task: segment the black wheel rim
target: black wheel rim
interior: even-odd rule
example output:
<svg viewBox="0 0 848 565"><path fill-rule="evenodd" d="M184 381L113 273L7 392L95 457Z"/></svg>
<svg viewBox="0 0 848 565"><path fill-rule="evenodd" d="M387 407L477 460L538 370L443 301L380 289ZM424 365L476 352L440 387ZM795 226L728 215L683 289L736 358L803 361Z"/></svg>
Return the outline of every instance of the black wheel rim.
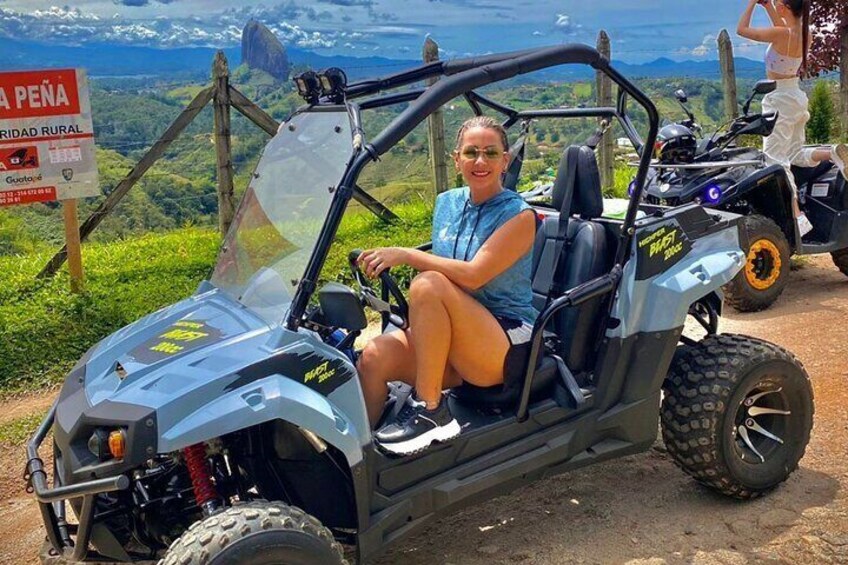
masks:
<svg viewBox="0 0 848 565"><path fill-rule="evenodd" d="M777 387L771 382L760 382L751 389L740 403L736 413L732 432L735 451L742 461L751 464L764 464L774 457L776 453L784 448L790 425L792 413L789 407L789 400L782 387Z"/></svg>
<svg viewBox="0 0 848 565"><path fill-rule="evenodd" d="M762 251L756 254L756 258L753 266L756 277L762 280L766 280L770 275L774 268L774 260L771 254L765 251Z"/></svg>

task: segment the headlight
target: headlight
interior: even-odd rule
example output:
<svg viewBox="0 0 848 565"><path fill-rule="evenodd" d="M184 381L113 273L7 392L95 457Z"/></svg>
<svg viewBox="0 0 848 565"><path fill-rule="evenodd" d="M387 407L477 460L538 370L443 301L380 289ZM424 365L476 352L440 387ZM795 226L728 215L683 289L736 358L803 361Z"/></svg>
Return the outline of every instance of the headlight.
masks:
<svg viewBox="0 0 848 565"><path fill-rule="evenodd" d="M126 431L122 428L115 429L110 431L102 428L97 428L92 434L88 441L88 450L100 461L106 461L113 458L121 459L125 456L126 450Z"/></svg>
<svg viewBox="0 0 848 565"><path fill-rule="evenodd" d="M710 184L704 191L704 200L710 204L714 204L718 203L721 198L723 193L721 187L716 184Z"/></svg>

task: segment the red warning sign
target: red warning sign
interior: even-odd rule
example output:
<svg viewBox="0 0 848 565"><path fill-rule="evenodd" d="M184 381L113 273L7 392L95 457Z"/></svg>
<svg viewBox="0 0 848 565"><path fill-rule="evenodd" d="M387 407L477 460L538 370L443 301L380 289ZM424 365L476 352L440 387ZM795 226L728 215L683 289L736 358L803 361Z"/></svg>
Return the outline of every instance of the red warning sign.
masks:
<svg viewBox="0 0 848 565"><path fill-rule="evenodd" d="M0 206L5 206L19 204L25 204L39 202L53 201L57 199L56 188L51 186L49 187L44 187L21 189L0 191Z"/></svg>
<svg viewBox="0 0 848 565"><path fill-rule="evenodd" d="M80 99L77 81L77 75L75 69L63 69L1 73L0 78L0 120L80 114Z"/></svg>
<svg viewBox="0 0 848 565"><path fill-rule="evenodd" d="M46 70L0 72L0 207L35 202L76 199L100 195L89 91L85 70L80 69Z"/></svg>
<svg viewBox="0 0 848 565"><path fill-rule="evenodd" d="M24 147L0 148L0 172L13 171L35 168L39 167L38 151L36 146L28 146Z"/></svg>

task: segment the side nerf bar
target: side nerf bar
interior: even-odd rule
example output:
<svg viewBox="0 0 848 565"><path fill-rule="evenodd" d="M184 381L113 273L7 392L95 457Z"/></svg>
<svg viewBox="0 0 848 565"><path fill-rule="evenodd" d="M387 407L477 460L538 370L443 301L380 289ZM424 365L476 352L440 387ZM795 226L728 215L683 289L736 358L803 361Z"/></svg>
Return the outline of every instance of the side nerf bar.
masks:
<svg viewBox="0 0 848 565"><path fill-rule="evenodd" d="M87 555L94 515L94 495L128 489L130 482L126 475L93 480L66 486L49 487L44 464L37 451L52 427L55 418L56 406L55 402L27 445L27 461L23 477L27 485L25 490L29 493L34 493L39 505L48 540L53 547L60 555L64 553L66 548L74 547L72 558L78 561L84 559ZM65 519L65 500L83 497L76 542L71 541L68 524Z"/></svg>

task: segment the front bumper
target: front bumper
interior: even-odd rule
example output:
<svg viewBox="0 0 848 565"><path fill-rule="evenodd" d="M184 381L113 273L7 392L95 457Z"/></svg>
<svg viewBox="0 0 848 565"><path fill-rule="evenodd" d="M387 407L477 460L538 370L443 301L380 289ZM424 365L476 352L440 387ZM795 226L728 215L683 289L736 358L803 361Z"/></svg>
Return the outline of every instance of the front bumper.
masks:
<svg viewBox="0 0 848 565"><path fill-rule="evenodd" d="M94 517L94 500L96 494L125 490L130 486L130 479L125 474L67 485L58 484L60 474L54 470L54 484L52 489L48 485L48 478L43 461L39 456L38 450L53 425L56 412L55 402L27 445L27 462L24 473L27 492L34 494L38 502L47 535L47 540L58 555L69 557L73 560L80 561L89 556L88 549ZM79 526L69 525L66 520L65 501L82 498L81 511L79 515ZM77 535L75 540L71 538L71 534Z"/></svg>

